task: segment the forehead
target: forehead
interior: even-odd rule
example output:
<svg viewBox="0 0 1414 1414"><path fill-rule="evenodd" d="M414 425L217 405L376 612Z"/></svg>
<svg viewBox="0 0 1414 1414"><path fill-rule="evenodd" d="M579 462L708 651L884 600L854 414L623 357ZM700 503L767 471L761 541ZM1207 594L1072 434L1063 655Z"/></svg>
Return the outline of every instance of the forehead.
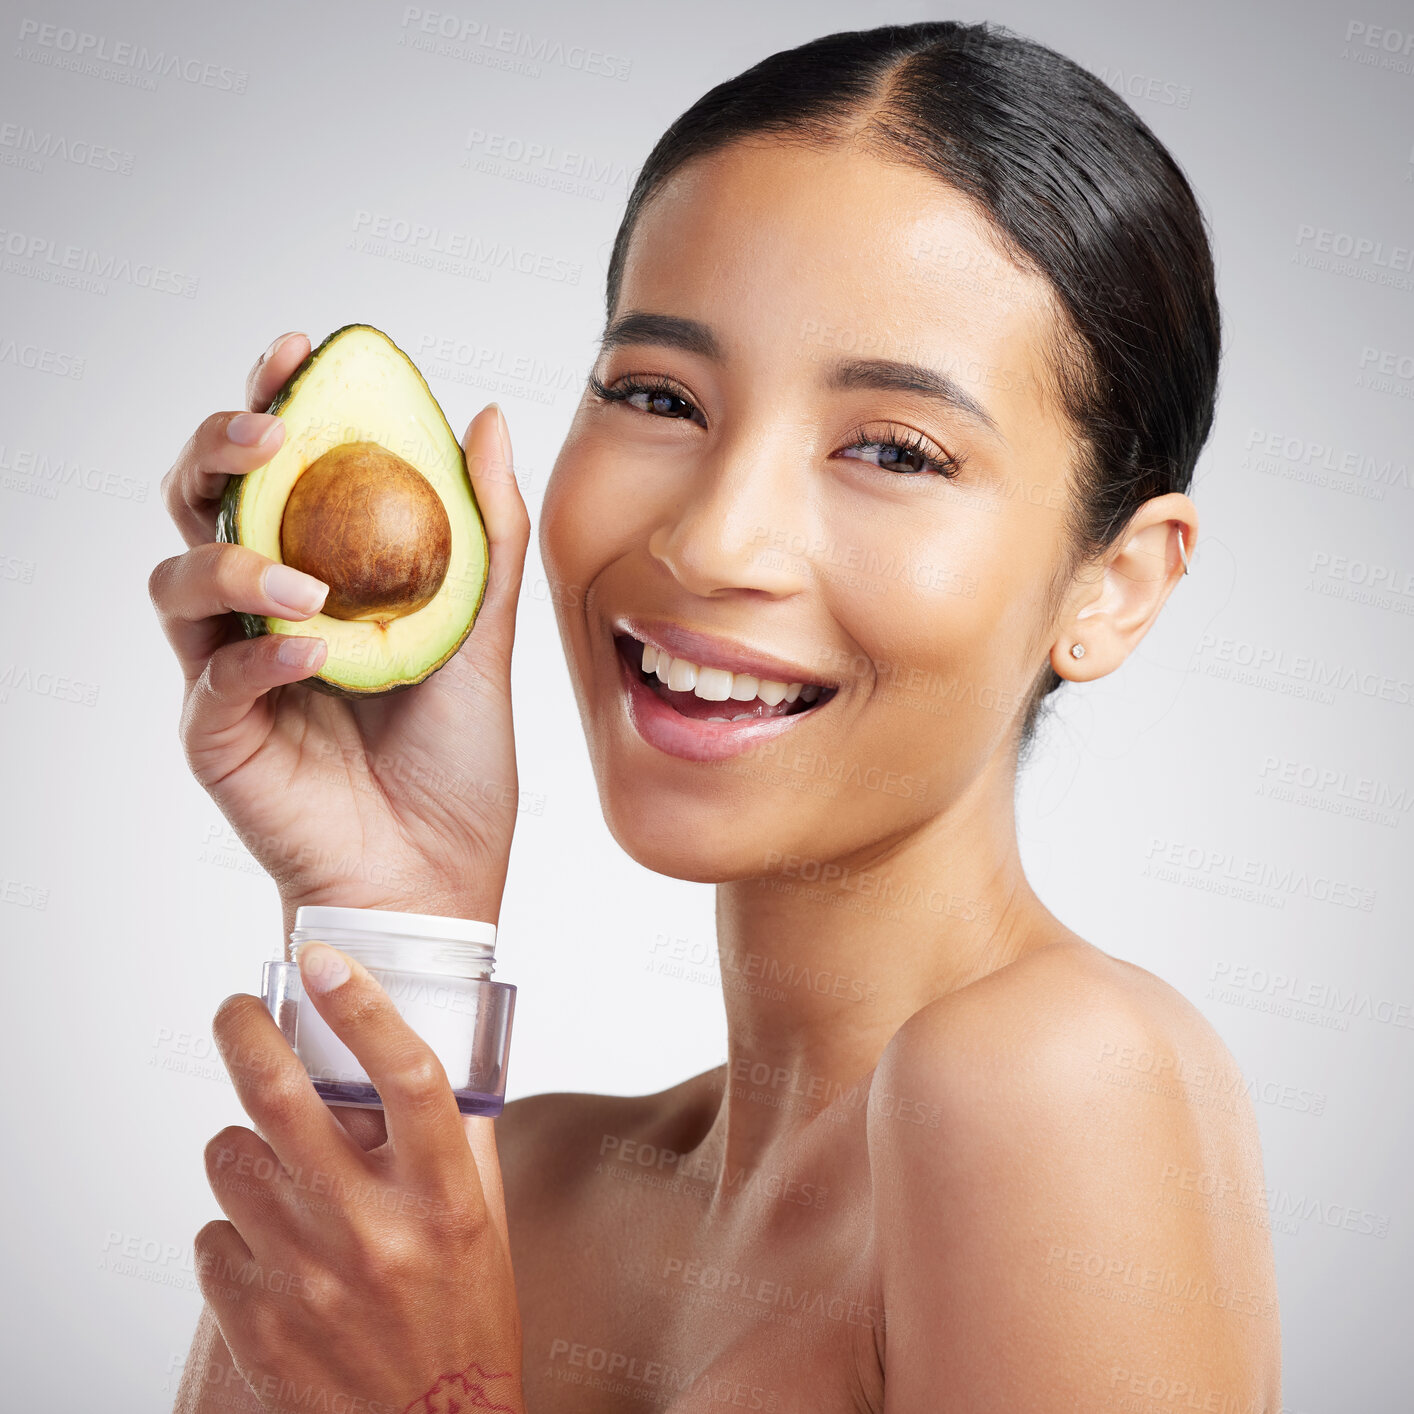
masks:
<svg viewBox="0 0 1414 1414"><path fill-rule="evenodd" d="M662 185L639 217L624 265L618 307L688 315L713 325L728 361L814 362L843 355L915 360L948 373L992 407L1009 392L1034 400L1045 385L1045 347L1054 317L1051 291L1042 277L1019 268L1006 254L992 225L971 200L933 174L847 146L812 148L784 141L751 139L687 163Z"/></svg>

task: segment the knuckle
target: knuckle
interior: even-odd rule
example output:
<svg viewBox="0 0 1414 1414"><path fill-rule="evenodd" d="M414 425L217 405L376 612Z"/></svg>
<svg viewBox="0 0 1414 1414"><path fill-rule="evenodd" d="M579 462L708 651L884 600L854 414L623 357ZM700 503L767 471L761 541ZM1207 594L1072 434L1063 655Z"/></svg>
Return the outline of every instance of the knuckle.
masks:
<svg viewBox="0 0 1414 1414"><path fill-rule="evenodd" d="M441 1103L445 1092L449 1091L449 1083L441 1063L429 1049L410 1053L395 1069L394 1083L405 1104L412 1107L429 1109Z"/></svg>
<svg viewBox="0 0 1414 1414"><path fill-rule="evenodd" d="M304 1072L283 1066L263 1077L258 1104L262 1117L278 1125L284 1125L295 1119L302 1108L306 1097L305 1093L310 1083Z"/></svg>
<svg viewBox="0 0 1414 1414"><path fill-rule="evenodd" d="M374 1268L386 1278L396 1282L423 1269L427 1260L427 1254L421 1236L405 1225L396 1225L388 1228L379 1238L372 1254Z"/></svg>
<svg viewBox="0 0 1414 1414"><path fill-rule="evenodd" d="M163 608L180 556L173 556L159 561L150 572L148 580L148 593L153 604L159 611Z"/></svg>
<svg viewBox="0 0 1414 1414"><path fill-rule="evenodd" d="M196 446L201 434L200 425L186 440L163 479L162 489L166 506L170 511L183 504L189 468L192 464Z"/></svg>
<svg viewBox="0 0 1414 1414"><path fill-rule="evenodd" d="M475 1202L463 1190L443 1197L437 1201L435 1208L436 1222L444 1241L463 1247L471 1246L479 1241L490 1226L489 1214L484 1204Z"/></svg>
<svg viewBox="0 0 1414 1414"><path fill-rule="evenodd" d="M225 1219L212 1219L205 1222L195 1235L193 1243L195 1250L199 1253L214 1251L223 1238L225 1231L229 1225Z"/></svg>
<svg viewBox="0 0 1414 1414"><path fill-rule="evenodd" d="M273 651L263 647L264 640L259 641L251 647L249 640L237 640L214 651L207 662L200 691L205 701L224 700L243 686L251 651Z"/></svg>
<svg viewBox="0 0 1414 1414"><path fill-rule="evenodd" d="M228 1125L206 1142L203 1155L207 1175L211 1178L232 1168L246 1151L251 1135L249 1129L236 1125Z"/></svg>
<svg viewBox="0 0 1414 1414"><path fill-rule="evenodd" d="M398 1077L404 1091L415 1099L419 1096L438 1097L447 1087L447 1075L439 1059L429 1051L421 1051L404 1061Z"/></svg>
<svg viewBox="0 0 1414 1414"><path fill-rule="evenodd" d="M250 994L237 994L222 1003L213 1020L213 1035L226 1067L233 1080L245 1078L260 1078L270 1067L271 1061L266 1051L250 1043L248 1038L256 1033L262 1017L268 1018L263 1002Z"/></svg>
<svg viewBox="0 0 1414 1414"><path fill-rule="evenodd" d="M193 445L207 445L224 440L224 430L226 425L234 415L230 410L218 410L206 416L198 426L193 441Z"/></svg>
<svg viewBox="0 0 1414 1414"><path fill-rule="evenodd" d="M179 485L180 469L179 465L174 465L163 476L159 489L163 505L169 516L175 519L180 503L178 492Z"/></svg>
<svg viewBox="0 0 1414 1414"><path fill-rule="evenodd" d="M236 993L227 997L219 1004L212 1021L213 1034L218 1043L226 1043L235 1039L253 1015L252 1007L264 1009L259 999L248 993Z"/></svg>
<svg viewBox="0 0 1414 1414"><path fill-rule="evenodd" d="M232 1225L224 1219L213 1219L204 1224L197 1232L193 1241L193 1252L195 1273L199 1286L210 1299L213 1289L218 1286L218 1280L231 1246Z"/></svg>
<svg viewBox="0 0 1414 1414"><path fill-rule="evenodd" d="M192 553L198 554L202 570L223 603L231 605L240 592L245 556L241 552L244 547L213 540Z"/></svg>
<svg viewBox="0 0 1414 1414"><path fill-rule="evenodd" d="M330 1325L353 1330L359 1314L355 1306L356 1295L350 1292L343 1282L325 1267L311 1264L289 1270L285 1284L288 1294L299 1298L308 1309L327 1319Z"/></svg>
<svg viewBox="0 0 1414 1414"><path fill-rule="evenodd" d="M219 648L210 655L190 696L193 720L192 724L193 742L199 738L200 732L197 722L201 709L209 707L223 699L229 692L233 675L228 655Z"/></svg>
<svg viewBox="0 0 1414 1414"><path fill-rule="evenodd" d="M191 1243L192 1254L197 1262L197 1280L208 1277L214 1270L220 1254L227 1249L230 1224L222 1217L212 1217L211 1222L202 1223Z"/></svg>

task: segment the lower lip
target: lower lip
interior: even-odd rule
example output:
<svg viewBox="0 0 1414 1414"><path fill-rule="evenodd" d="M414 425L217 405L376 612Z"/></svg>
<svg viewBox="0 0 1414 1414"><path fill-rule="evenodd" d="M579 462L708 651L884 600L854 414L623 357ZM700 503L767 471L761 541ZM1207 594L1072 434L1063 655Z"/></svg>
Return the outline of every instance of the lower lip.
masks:
<svg viewBox="0 0 1414 1414"><path fill-rule="evenodd" d="M715 722L687 717L676 711L652 690L615 647L614 652L626 693L629 719L638 733L648 744L669 755L692 761L715 761L737 756L781 735L803 720L816 714L826 703L792 715L735 722Z"/></svg>

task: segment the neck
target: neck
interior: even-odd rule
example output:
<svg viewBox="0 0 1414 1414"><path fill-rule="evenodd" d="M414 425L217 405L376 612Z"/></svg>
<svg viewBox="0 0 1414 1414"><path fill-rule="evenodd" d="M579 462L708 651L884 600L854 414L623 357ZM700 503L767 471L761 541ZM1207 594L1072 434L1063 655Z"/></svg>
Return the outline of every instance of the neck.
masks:
<svg viewBox="0 0 1414 1414"><path fill-rule="evenodd" d="M801 1134L811 1117L838 1096L861 1095L888 1042L909 1017L932 1001L974 981L1067 932L1036 898L1022 870L1016 841L1012 771L1005 779L975 780L971 791L915 831L855 856L826 861L783 854L772 876L717 886L718 945L727 1019L728 1056L721 1095L702 1149L721 1156L726 1173L759 1168Z"/></svg>

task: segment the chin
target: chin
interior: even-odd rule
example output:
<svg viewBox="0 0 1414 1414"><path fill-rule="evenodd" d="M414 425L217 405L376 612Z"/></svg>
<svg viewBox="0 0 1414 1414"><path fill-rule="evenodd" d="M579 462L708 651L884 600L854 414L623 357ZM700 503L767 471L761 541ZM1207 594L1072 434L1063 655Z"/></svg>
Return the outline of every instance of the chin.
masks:
<svg viewBox="0 0 1414 1414"><path fill-rule="evenodd" d="M716 884L767 877L792 869L820 870L835 861L851 860L860 867L897 833L923 824L924 811L901 802L882 800L877 793L845 791L831 796L741 774L742 768L759 770L759 763L699 765L693 769L706 773L690 784L648 778L641 760L595 756L595 771L603 817L615 841L633 860L655 873L692 882Z"/></svg>
<svg viewBox="0 0 1414 1414"><path fill-rule="evenodd" d="M747 798L753 793L705 782L700 792L664 791L635 773L625 765L608 767L599 787L601 808L612 837L631 858L653 872L688 881L713 884L758 877L770 871L770 860L797 841L799 829L773 820L778 808L769 803Z"/></svg>

